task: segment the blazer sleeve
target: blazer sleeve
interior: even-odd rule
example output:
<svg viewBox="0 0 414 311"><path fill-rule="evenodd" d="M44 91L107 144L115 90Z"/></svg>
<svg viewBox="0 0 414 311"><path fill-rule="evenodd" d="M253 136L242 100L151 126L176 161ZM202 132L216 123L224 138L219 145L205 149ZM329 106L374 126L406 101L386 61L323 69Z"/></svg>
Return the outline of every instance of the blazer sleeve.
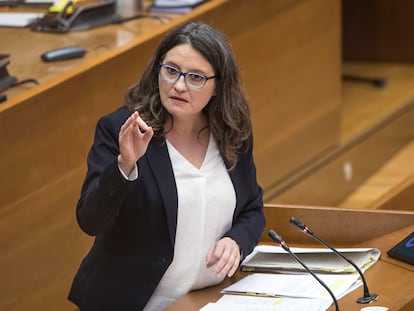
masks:
<svg viewBox="0 0 414 311"><path fill-rule="evenodd" d="M252 141L249 149L241 155L235 170L229 173L234 183L237 197L236 209L234 214L232 227L225 235L235 240L241 249L242 259L254 250L254 248L260 240L266 223L263 210L263 191L256 179L256 169L253 157L252 148Z"/></svg>
<svg viewBox="0 0 414 311"><path fill-rule="evenodd" d="M106 232L116 223L122 203L127 194L133 185L135 181L128 181L122 175L118 167L117 158L119 154L118 135L121 126L129 115L126 110L122 110L101 118L98 122L96 127L94 141L87 158L88 171L81 190L81 194L77 204L76 213L78 223L82 230L90 235L95 235Z"/></svg>

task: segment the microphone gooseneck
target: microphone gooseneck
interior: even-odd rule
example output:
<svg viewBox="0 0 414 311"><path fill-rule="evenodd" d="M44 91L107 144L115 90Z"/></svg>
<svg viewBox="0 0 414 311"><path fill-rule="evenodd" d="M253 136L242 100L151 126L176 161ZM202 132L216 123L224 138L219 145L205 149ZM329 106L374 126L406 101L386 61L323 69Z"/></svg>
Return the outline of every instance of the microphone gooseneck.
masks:
<svg viewBox="0 0 414 311"><path fill-rule="evenodd" d="M332 246L320 238L315 234L302 222L294 217L290 217L290 223L303 232L307 234L312 237L325 246L331 250L337 255L346 261L354 267L359 274L363 283L364 296L357 299L357 303L365 304L370 303L378 299L378 295L373 293L371 294L368 289L367 283L363 273L360 269L355 263L345 256L339 252Z"/></svg>
<svg viewBox="0 0 414 311"><path fill-rule="evenodd" d="M328 292L332 298L333 302L334 302L336 311L339 311L339 308L337 300L333 293L327 285L318 277L301 261L297 255L292 252L289 247L283 239L275 231L271 230L269 230L268 234L273 241L280 246L287 252L299 263L305 268L305 270L311 274Z"/></svg>

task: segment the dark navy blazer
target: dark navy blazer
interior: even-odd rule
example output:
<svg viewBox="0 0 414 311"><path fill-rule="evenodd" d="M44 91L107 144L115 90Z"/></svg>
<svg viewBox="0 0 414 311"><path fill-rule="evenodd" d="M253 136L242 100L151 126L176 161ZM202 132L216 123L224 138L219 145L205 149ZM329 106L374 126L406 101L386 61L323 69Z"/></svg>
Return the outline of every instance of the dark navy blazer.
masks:
<svg viewBox="0 0 414 311"><path fill-rule="evenodd" d="M165 141L154 137L151 141L145 154L138 162L139 179L128 182L120 173L117 163L117 157L119 153L118 136L121 126L130 115L129 111L124 107L100 119L97 125L93 144L88 156L88 169L77 206L76 213L79 225L87 234L96 236L92 248L82 262L73 282L68 298L77 305L81 311L103 310L125 311L142 310L152 294L173 258L177 217L177 191L171 163ZM265 223L263 212L262 190L256 180L256 173L251 147L247 152L242 154L235 168L229 173L235 189L237 202L232 227L224 236L232 237L239 245L245 255L251 252L260 239Z"/></svg>

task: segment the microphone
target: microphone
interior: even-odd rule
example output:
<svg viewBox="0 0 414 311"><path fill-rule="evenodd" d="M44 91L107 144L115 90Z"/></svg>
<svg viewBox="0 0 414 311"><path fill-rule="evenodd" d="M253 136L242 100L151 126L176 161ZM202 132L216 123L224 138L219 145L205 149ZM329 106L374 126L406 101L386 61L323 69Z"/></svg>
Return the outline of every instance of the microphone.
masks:
<svg viewBox="0 0 414 311"><path fill-rule="evenodd" d="M370 78L357 76L347 75L343 75L343 79L346 80L352 81L365 82L370 83L377 87L382 88L386 86L387 80L383 78Z"/></svg>
<svg viewBox="0 0 414 311"><path fill-rule="evenodd" d="M340 257L346 261L354 267L359 274L362 280L363 284L364 296L357 299L357 303L364 304L370 303L378 299L378 295L373 293L371 294L368 289L367 283L365 279L364 275L357 265L355 263L339 252L332 246L326 242L321 239L315 234L302 222L294 217L290 217L290 223L303 232L311 236L319 242L331 250Z"/></svg>
<svg viewBox="0 0 414 311"><path fill-rule="evenodd" d="M269 230L268 234L273 241L280 246L286 251L299 263L304 267L306 271L310 273L329 293L331 296L335 305L335 311L339 311L338 303L336 298L333 293L327 285L318 277L300 260L298 256L291 251L289 247L286 243L282 238L282 237L272 230Z"/></svg>

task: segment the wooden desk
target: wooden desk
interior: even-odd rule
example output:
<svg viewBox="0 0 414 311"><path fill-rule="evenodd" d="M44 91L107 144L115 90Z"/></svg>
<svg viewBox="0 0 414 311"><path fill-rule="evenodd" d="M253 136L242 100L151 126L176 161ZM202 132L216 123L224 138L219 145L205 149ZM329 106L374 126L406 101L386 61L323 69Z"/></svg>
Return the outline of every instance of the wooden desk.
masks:
<svg viewBox="0 0 414 311"><path fill-rule="evenodd" d="M336 208L319 208L292 206L279 206L275 205L266 207L266 216L269 221L265 230L266 236L269 229L275 229L291 247L297 245L302 246L306 245L318 247L311 238L300 232L288 224L289 216L295 216L303 221L319 236L328 241L336 247L340 246L349 247L378 247L382 252L381 259L364 273L366 278L370 292L379 294L379 299L369 306L385 306L394 311L401 310L406 305L412 303L414 296L414 267L388 257L386 251L408 234L414 230L414 213L398 212L385 213L390 219L390 226L383 224L384 214L380 212L343 210ZM165 310L171 311L180 310L198 310L209 302L215 302L221 297L220 290L248 274L240 272L234 278L226 279L223 284L202 290L194 291L186 295ZM338 301L341 310L356 311L367 305L357 304L356 300L362 295L362 288L358 288ZM380 227L374 237L370 230L360 226L360 223L373 224ZM321 230L326 224L330 224L329 229L331 233ZM342 235L341 241L337 244L335 237ZM302 235L307 238L307 242L302 239ZM334 306L330 306L329 310L334 310ZM350 239L346 238L351 235Z"/></svg>

